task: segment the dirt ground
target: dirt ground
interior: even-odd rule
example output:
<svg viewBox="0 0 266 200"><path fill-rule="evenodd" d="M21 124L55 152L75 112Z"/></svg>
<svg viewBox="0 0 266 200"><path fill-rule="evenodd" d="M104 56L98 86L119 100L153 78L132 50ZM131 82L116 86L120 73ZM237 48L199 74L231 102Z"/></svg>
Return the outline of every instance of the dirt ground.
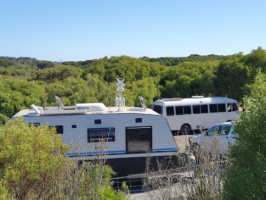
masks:
<svg viewBox="0 0 266 200"><path fill-rule="evenodd" d="M181 135L179 136L174 136L174 138L178 147L179 148L183 150L185 150L186 146L190 145L189 144L189 140L188 138L193 136L191 135Z"/></svg>

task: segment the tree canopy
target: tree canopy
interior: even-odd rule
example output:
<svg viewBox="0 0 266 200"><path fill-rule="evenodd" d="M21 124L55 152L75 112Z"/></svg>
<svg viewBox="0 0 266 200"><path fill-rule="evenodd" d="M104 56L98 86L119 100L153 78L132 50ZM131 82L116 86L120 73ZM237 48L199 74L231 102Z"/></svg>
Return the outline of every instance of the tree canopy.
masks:
<svg viewBox="0 0 266 200"><path fill-rule="evenodd" d="M204 56L193 54L187 57L175 57L153 58L144 57L140 58L134 58L126 56L114 57L74 62L74 61L59 63L47 61L40 61L33 58L23 57L19 58L7 57L0 57L0 87L1 91L0 96L0 121L5 121L5 117L9 117L15 114L18 110L29 107L32 102L38 105L55 105L55 95L60 96L65 105L72 105L76 103L89 102L102 102L108 105L114 105L114 101L116 94L116 78L125 78L126 87L125 85L126 105L135 106L139 105L138 96L143 96L148 105L158 98L177 97L186 98L194 95L213 96L226 96L241 101L244 95L249 94L250 90L250 86L254 81L258 68L265 74L266 66L266 52L260 46L249 54L245 55L241 53L233 55L225 56L212 55Z"/></svg>

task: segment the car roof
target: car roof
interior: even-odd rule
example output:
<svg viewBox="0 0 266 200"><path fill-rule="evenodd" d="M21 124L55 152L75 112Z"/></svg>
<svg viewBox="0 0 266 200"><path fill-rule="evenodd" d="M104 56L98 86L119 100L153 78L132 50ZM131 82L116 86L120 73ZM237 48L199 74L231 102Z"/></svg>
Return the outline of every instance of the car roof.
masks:
<svg viewBox="0 0 266 200"><path fill-rule="evenodd" d="M222 122L224 123L219 123L214 125L209 128L211 128L215 126L224 125L233 125L232 122Z"/></svg>

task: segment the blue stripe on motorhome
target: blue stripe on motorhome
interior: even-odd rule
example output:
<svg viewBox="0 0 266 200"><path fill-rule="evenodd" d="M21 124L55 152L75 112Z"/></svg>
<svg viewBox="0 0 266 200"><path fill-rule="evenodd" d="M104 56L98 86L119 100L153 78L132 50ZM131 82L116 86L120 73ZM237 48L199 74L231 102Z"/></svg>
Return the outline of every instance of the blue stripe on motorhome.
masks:
<svg viewBox="0 0 266 200"><path fill-rule="evenodd" d="M98 152L89 152L73 153L67 153L66 156L76 156L81 155L79 156L86 155L90 155L105 154L114 154L125 153L127 152L122 150L120 151L114 151ZM178 149L176 148L164 148L162 149L153 149L154 152L171 151L174 151Z"/></svg>
<svg viewBox="0 0 266 200"><path fill-rule="evenodd" d="M152 150L157 152L158 151L174 151L178 149L176 148L162 148L160 149L154 149Z"/></svg>
<svg viewBox="0 0 266 200"><path fill-rule="evenodd" d="M91 155L106 154L113 154L126 153L126 151L122 150L120 151L113 151L99 152L88 152L74 153L67 153L66 156L70 156L85 155Z"/></svg>

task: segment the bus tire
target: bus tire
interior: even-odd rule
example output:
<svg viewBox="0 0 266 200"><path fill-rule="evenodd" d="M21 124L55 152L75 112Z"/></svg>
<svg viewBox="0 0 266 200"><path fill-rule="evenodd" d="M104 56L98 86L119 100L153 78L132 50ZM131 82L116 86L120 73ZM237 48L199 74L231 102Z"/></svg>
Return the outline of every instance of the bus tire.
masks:
<svg viewBox="0 0 266 200"><path fill-rule="evenodd" d="M183 124L181 127L180 131L180 135L187 135L191 133L191 126L188 124Z"/></svg>

